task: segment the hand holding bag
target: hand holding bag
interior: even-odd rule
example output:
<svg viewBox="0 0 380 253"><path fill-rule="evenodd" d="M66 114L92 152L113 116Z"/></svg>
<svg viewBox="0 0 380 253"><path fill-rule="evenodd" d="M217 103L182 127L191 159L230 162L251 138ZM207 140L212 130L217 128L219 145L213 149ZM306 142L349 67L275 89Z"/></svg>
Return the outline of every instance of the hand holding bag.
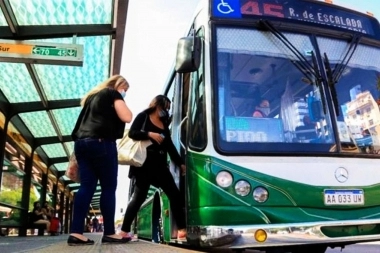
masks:
<svg viewBox="0 0 380 253"><path fill-rule="evenodd" d="M69 162L65 174L69 179L77 183L79 183L80 182L79 169L75 154L74 151L70 156Z"/></svg>
<svg viewBox="0 0 380 253"><path fill-rule="evenodd" d="M149 140L142 140L138 141L130 138L129 139L128 132L126 132L120 142L118 148L118 163L121 165L130 165L136 167L141 167L145 161L147 156L147 152L146 148L153 143ZM147 119L147 115L141 130L144 131L145 125Z"/></svg>

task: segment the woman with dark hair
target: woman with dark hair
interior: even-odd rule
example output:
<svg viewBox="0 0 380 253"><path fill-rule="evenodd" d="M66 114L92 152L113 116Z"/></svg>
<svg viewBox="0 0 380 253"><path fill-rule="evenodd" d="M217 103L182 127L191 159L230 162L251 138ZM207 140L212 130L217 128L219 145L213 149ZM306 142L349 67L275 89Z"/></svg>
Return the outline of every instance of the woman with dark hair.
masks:
<svg viewBox="0 0 380 253"><path fill-rule="evenodd" d="M186 168L171 139L170 132L168 127L170 119L168 111L169 111L171 102L166 96L158 95L151 102L148 108L137 115L130 128L128 136L135 140L145 140L149 139L154 143L147 148L147 157L142 167L136 167L130 166L129 178L134 178L135 182L134 191L132 199L127 207L120 233L123 237L131 238L130 230L132 222L141 206L147 197L148 191L151 185L162 189L169 199L172 213L178 227L178 231L177 235L178 239L186 239L186 229L184 209L181 205L181 198L179 190L176 185L173 177L169 170L167 162L167 153L176 165L181 168L182 173L185 173Z"/></svg>
<svg viewBox="0 0 380 253"><path fill-rule="evenodd" d="M53 219L53 211L49 206L49 204L46 200L44 204L44 205L41 209L44 215L46 215L47 219L47 220L51 220L52 217Z"/></svg>
<svg viewBox="0 0 380 253"><path fill-rule="evenodd" d="M49 232L50 228L50 222L47 218L42 209L39 201L35 201L37 202L34 202L34 207L32 213L32 220L34 224L46 224L46 231Z"/></svg>

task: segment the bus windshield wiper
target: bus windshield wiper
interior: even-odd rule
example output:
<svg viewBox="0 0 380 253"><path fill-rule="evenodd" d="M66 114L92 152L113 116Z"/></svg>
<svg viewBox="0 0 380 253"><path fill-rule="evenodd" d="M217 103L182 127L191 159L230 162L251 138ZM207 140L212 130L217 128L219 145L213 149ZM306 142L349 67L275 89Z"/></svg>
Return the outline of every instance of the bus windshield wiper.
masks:
<svg viewBox="0 0 380 253"><path fill-rule="evenodd" d="M331 68L331 65L327 55L328 54L324 53L324 63L328 80L328 86L330 90L333 102L336 115L337 116L339 116L339 105L337 93L335 85L339 80L347 66L355 51L360 41L361 37L356 34L354 34L353 38L347 51L341 62L337 64L333 71Z"/></svg>
<svg viewBox="0 0 380 253"><path fill-rule="evenodd" d="M338 63L332 73L332 80L334 84L337 83L347 66L353 55L359 43L361 38L362 37L357 34L354 34L349 47L345 55L340 63ZM326 55L325 53L325 57L327 57Z"/></svg>
<svg viewBox="0 0 380 253"><path fill-rule="evenodd" d="M335 84L336 82L334 78L333 71L331 70L331 66L326 53L324 53L324 64L326 69L326 73L328 81L328 87L329 87L332 98L333 103L336 115L337 116L339 116L339 106Z"/></svg>
<svg viewBox="0 0 380 253"><path fill-rule="evenodd" d="M311 51L312 60L313 62L313 66L309 62L301 52L279 31L267 20L260 20L260 23L282 42L294 55L299 61L291 60L291 61L301 72L309 81L311 84L315 83L319 89L321 94L323 94L323 86L321 85L323 78L318 68L316 57L313 51ZM324 96L321 96L321 101L324 113L326 113L326 102ZM311 78L314 77L315 81Z"/></svg>
<svg viewBox="0 0 380 253"><path fill-rule="evenodd" d="M279 31L267 20L260 20L260 23L283 43L293 54L299 61L300 62L292 60L291 62L301 71L310 82L310 83L314 83L310 75L310 74L316 79L319 84L322 79L322 77L316 66L312 66L302 53Z"/></svg>

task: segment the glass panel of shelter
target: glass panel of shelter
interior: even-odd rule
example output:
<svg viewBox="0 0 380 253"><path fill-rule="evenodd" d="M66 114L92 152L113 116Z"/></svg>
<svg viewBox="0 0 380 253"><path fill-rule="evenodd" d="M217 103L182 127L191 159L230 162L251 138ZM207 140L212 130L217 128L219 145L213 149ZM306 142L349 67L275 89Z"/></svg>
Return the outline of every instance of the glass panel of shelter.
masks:
<svg viewBox="0 0 380 253"><path fill-rule="evenodd" d="M32 80L26 67L24 63L12 63L0 62L0 68L2 72L0 76L0 84L1 90L7 99L10 103L31 102L40 101L40 98L36 90Z"/></svg>
<svg viewBox="0 0 380 253"><path fill-rule="evenodd" d="M113 1L111 0L106 1L90 0L36 0L32 1L14 0L9 1L14 12L19 25L59 25L72 24L70 25L79 24L111 24L112 20Z"/></svg>
<svg viewBox="0 0 380 253"><path fill-rule="evenodd" d="M4 12L0 11L0 26L8 26L8 23L7 23L3 13Z"/></svg>
<svg viewBox="0 0 380 253"><path fill-rule="evenodd" d="M103 82L109 76L109 60L111 56L110 50L111 36L90 36L86 37L77 37L75 43L83 45L83 67L53 65L42 65L44 64L35 65L36 70L48 100L56 100L74 98L80 98L90 90L95 84ZM43 42L58 43L73 44L73 38L58 38L54 39L36 40Z"/></svg>
<svg viewBox="0 0 380 253"><path fill-rule="evenodd" d="M35 138L57 136L57 134L52 124L47 112L45 111L36 111L38 112L23 113L19 114L20 117Z"/></svg>
<svg viewBox="0 0 380 253"><path fill-rule="evenodd" d="M71 133L74 128L76 121L81 109L80 107L73 107L75 108L70 108L53 110L51 111L59 127L60 133L63 135L71 135Z"/></svg>
<svg viewBox="0 0 380 253"><path fill-rule="evenodd" d="M42 145L41 147L50 159L51 158L63 157L67 156L67 155L62 145L63 144L57 143L59 144L54 144Z"/></svg>

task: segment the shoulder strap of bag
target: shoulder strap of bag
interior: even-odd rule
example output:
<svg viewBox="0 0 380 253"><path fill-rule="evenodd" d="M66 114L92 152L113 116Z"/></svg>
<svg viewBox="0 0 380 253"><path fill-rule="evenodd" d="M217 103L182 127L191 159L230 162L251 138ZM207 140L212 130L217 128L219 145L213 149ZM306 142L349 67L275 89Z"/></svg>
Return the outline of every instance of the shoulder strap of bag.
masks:
<svg viewBox="0 0 380 253"><path fill-rule="evenodd" d="M148 115L146 112L146 116L144 122L142 126L141 131L145 132L145 127Z"/></svg>
<svg viewBox="0 0 380 253"><path fill-rule="evenodd" d="M77 137L75 135L79 128L82 122L86 111L88 110L90 102L91 102L90 99L91 98L92 101L92 98L94 96L87 98L86 102L79 115L74 128L72 132L72 138L74 141Z"/></svg>

